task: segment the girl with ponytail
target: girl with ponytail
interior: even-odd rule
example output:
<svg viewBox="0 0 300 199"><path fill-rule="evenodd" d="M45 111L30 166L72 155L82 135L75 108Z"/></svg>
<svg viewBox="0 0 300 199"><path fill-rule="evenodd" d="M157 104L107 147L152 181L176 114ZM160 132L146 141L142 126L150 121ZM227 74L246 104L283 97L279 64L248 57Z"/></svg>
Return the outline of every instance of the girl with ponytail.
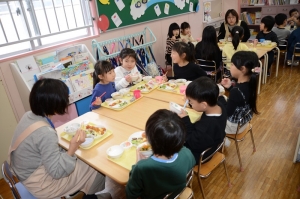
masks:
<svg viewBox="0 0 300 199"><path fill-rule="evenodd" d="M232 37L232 43L230 42L224 45L226 46L223 47L222 56L223 60L231 60L232 57L234 53L238 52L236 51L248 50L250 50L249 49L246 44L242 43L241 42L242 39L244 35L244 29L240 26L236 26L232 29L231 33Z"/></svg>
<svg viewBox="0 0 300 199"><path fill-rule="evenodd" d="M106 100L107 98L111 98L111 94L116 91L115 87L115 83L114 83L116 75L114 69L113 65L108 61L99 61L95 64L94 68L93 77L93 91L92 98L90 106L90 110L93 110L101 107L102 102Z"/></svg>
<svg viewBox="0 0 300 199"><path fill-rule="evenodd" d="M256 104L257 98L257 82L256 80L257 76L255 72L253 72L255 67L258 67L259 63L257 54L255 52L247 51L239 51L234 54L231 60L232 64L230 67L230 71L233 78L237 79L237 84L233 87L230 79L224 78L221 83L224 87L230 91L230 94L227 103L227 114L228 118L226 127L225 132L228 134L235 134L237 129L238 121L242 118L243 114L241 113L251 111L251 116L244 121L245 124L250 121L254 113L259 115ZM240 129L239 133L243 132L247 125L245 125Z"/></svg>

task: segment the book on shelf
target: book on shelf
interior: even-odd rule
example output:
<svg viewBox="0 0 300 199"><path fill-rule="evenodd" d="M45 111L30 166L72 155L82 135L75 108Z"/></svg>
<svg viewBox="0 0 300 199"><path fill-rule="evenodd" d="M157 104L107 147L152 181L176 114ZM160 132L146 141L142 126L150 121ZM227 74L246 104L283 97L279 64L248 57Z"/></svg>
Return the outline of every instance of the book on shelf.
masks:
<svg viewBox="0 0 300 199"><path fill-rule="evenodd" d="M70 77L70 80L73 86L74 92L79 91L86 88L91 87L93 84L93 69L90 69L77 75Z"/></svg>

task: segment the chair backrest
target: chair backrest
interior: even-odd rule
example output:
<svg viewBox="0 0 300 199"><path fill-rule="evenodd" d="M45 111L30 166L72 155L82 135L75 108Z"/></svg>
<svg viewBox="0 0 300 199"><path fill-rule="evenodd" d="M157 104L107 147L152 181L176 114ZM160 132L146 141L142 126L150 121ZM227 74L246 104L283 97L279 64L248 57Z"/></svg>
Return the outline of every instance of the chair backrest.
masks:
<svg viewBox="0 0 300 199"><path fill-rule="evenodd" d="M11 167L10 166L7 162L8 161L4 161L4 163L2 165L2 174L5 180L8 184L9 185L14 197L17 199L21 199L21 197L15 185L16 185L16 181L14 180L14 176L15 177L11 171Z"/></svg>
<svg viewBox="0 0 300 199"><path fill-rule="evenodd" d="M216 71L216 65L215 61L201 59L197 59L197 62L200 67L206 71Z"/></svg>
<svg viewBox="0 0 300 199"><path fill-rule="evenodd" d="M246 114L241 118L239 120L237 129L236 134L238 134L239 130L245 125L248 123L243 123L243 120L244 122L246 118L250 116L251 113L252 115L252 110L248 110ZM251 121L250 119L249 123Z"/></svg>
<svg viewBox="0 0 300 199"><path fill-rule="evenodd" d="M297 53L300 53L300 42L297 42L294 47L293 55L295 52Z"/></svg>
<svg viewBox="0 0 300 199"><path fill-rule="evenodd" d="M287 40L279 40L279 45L278 46L280 50L287 50L287 46L288 42Z"/></svg>

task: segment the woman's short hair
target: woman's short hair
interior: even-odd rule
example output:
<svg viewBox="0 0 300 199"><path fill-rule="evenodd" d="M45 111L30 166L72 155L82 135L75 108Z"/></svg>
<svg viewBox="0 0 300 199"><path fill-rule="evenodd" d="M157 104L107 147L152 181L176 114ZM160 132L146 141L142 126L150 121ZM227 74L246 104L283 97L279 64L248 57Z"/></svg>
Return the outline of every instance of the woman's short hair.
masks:
<svg viewBox="0 0 300 199"><path fill-rule="evenodd" d="M38 80L34 85L30 93L29 99L31 110L34 114L41 116L46 116L58 114L61 115L65 114L68 106L69 104L69 94L68 96L69 91L68 88L65 83L60 80L54 79L46 78L44 79Z"/></svg>
<svg viewBox="0 0 300 199"><path fill-rule="evenodd" d="M225 21L227 25L228 23L227 19L229 15L230 14L231 14L236 17L236 23L238 23L239 19L238 12L237 14L236 10L232 9L231 9L227 10L227 11L225 15Z"/></svg>
<svg viewBox="0 0 300 199"><path fill-rule="evenodd" d="M169 158L175 153L179 152L183 146L185 139L185 129L184 125L182 121L177 114L165 109L160 109L151 115L147 121L145 130L148 141L152 147L153 153L159 155L163 155Z"/></svg>

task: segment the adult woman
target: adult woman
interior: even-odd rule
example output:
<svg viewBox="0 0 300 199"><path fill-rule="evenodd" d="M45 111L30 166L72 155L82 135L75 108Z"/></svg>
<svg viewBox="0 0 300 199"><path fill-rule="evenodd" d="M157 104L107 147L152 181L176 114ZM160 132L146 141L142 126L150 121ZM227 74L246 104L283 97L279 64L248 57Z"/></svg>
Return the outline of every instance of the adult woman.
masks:
<svg viewBox="0 0 300 199"><path fill-rule="evenodd" d="M244 36L242 40L242 42L247 42L247 41L250 37L250 31L246 22L239 20L239 17L237 12L233 9L230 9L226 12L225 17L225 22L222 23L220 28L219 33L218 39L226 39L226 41L228 37L231 37L231 32L232 28L236 26L240 26L243 27L244 31Z"/></svg>
<svg viewBox="0 0 300 199"><path fill-rule="evenodd" d="M53 124L51 121L51 117L56 114L64 114L69 103L68 94L68 88L62 81L53 79L44 79L36 81L29 96L31 111L25 113L18 124L13 137L9 152L9 157L12 167L19 179L30 192L37 198L55 198L65 196L81 191L87 194L84 198L111 198L110 194L106 194L95 196L94 194L105 188L105 176L99 173L95 170L76 158L75 153L81 143L85 142L85 134L83 130L78 130L70 142L69 150L67 152L61 149L58 145L58 138Z"/></svg>

